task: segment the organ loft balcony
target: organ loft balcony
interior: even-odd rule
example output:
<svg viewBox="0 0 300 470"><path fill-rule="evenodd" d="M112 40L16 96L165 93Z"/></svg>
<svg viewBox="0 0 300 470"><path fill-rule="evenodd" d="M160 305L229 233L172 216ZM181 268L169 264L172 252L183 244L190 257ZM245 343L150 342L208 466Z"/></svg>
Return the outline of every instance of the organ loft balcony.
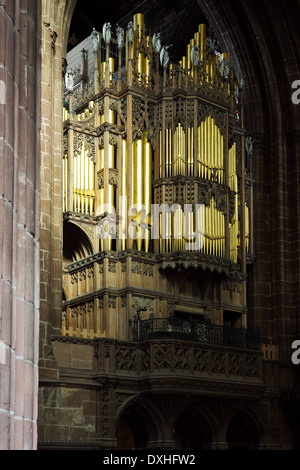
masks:
<svg viewBox="0 0 300 470"><path fill-rule="evenodd" d="M144 338L139 341L120 341L113 339L100 338L93 340L80 338L60 337L53 337L53 349L60 368L60 378L66 383L71 382L78 377L78 372L85 383L114 384L117 380L119 390L132 390L136 393L168 393L190 394L196 396L200 394L223 398L227 396L247 399L249 402L260 399L265 389L264 376L264 370L268 370L268 362L264 361L259 348L258 336L241 334L231 337L226 335L225 331L214 331L213 326L206 334L214 336L213 345L208 338L204 341L190 341L186 335L172 336L166 331L152 330L155 335Z"/></svg>

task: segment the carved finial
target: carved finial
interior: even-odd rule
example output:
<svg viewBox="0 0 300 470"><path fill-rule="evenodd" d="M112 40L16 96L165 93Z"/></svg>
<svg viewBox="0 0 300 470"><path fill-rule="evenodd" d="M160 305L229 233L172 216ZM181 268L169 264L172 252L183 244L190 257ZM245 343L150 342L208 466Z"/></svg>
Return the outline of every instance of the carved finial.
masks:
<svg viewBox="0 0 300 470"><path fill-rule="evenodd" d="M245 148L248 156L252 156L253 152L253 145L255 141L251 136L247 136L245 140Z"/></svg>
<svg viewBox="0 0 300 470"><path fill-rule="evenodd" d="M72 92L73 92L74 86L74 81L73 72L72 70L68 70L65 77L65 83L67 91Z"/></svg>
<svg viewBox="0 0 300 470"><path fill-rule="evenodd" d="M161 48L160 57L160 62L162 67L167 67L169 63L169 54L168 50L172 45L172 44L168 46L164 46Z"/></svg>
<svg viewBox="0 0 300 470"><path fill-rule="evenodd" d="M241 70L240 69L237 73L237 80L239 88L242 89L245 87L245 80L243 74Z"/></svg>
<svg viewBox="0 0 300 470"><path fill-rule="evenodd" d="M128 42L131 43L133 42L133 23L131 20L128 24Z"/></svg>
<svg viewBox="0 0 300 470"><path fill-rule="evenodd" d="M191 61L193 66L198 66L200 61L200 49L198 45L197 44L193 46L191 50Z"/></svg>
<svg viewBox="0 0 300 470"><path fill-rule="evenodd" d="M118 25L116 31L118 47L120 50L123 47L124 43L124 29Z"/></svg>
<svg viewBox="0 0 300 470"><path fill-rule="evenodd" d="M112 23L108 22L103 25L102 33L105 44L109 45L111 38L111 24Z"/></svg>
<svg viewBox="0 0 300 470"><path fill-rule="evenodd" d="M159 31L158 33L154 33L152 41L154 52L157 54L159 54L161 49L161 35Z"/></svg>
<svg viewBox="0 0 300 470"><path fill-rule="evenodd" d="M229 60L226 57L222 59L220 63L220 68L221 76L227 80L230 74L231 68L231 64Z"/></svg>

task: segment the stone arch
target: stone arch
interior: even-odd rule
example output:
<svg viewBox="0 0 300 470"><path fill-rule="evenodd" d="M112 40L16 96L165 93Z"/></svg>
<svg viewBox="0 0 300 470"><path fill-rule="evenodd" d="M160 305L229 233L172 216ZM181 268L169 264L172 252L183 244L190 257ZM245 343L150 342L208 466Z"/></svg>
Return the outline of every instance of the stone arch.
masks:
<svg viewBox="0 0 300 470"><path fill-rule="evenodd" d="M240 411L234 415L229 424L227 429L226 438L229 450L254 450L264 445L264 436L266 432L265 425L260 415L255 412L255 407L251 406Z"/></svg>
<svg viewBox="0 0 300 470"><path fill-rule="evenodd" d="M144 397L134 397L134 398L127 400L124 405L119 410L116 418L115 437L117 440L117 450L129 450L144 449L147 447L155 445L155 443L160 442L162 438L163 420L157 409L152 406L151 399ZM124 435L125 431L127 434L127 439Z"/></svg>
<svg viewBox="0 0 300 470"><path fill-rule="evenodd" d="M185 450L192 450L197 451L205 449L208 444L213 441L213 435L211 425L206 416L197 408L193 407L189 407L178 418L175 425L175 441L176 449Z"/></svg>

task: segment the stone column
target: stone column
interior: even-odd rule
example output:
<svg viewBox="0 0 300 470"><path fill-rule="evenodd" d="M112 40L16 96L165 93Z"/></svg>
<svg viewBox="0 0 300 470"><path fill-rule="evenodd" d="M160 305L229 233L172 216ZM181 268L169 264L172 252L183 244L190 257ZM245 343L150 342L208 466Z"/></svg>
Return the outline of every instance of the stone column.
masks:
<svg viewBox="0 0 300 470"><path fill-rule="evenodd" d="M58 0L54 2L50 0L42 0L41 52L42 60L41 85L41 207L40 215L41 225L40 251L41 255L40 288L40 342L39 375L40 386L43 381L54 380L58 379L58 370L52 351L51 340L52 334L60 334L62 322L62 266L63 244L62 169L63 147L63 122L62 111L63 83L63 59L66 55L68 32L76 0Z"/></svg>
<svg viewBox="0 0 300 470"><path fill-rule="evenodd" d="M39 270L40 150L39 146L40 120L40 1L29 2L24 0L0 0L0 156L1 160L0 181L0 424L0 450L34 450L37 444L38 347L39 329Z"/></svg>

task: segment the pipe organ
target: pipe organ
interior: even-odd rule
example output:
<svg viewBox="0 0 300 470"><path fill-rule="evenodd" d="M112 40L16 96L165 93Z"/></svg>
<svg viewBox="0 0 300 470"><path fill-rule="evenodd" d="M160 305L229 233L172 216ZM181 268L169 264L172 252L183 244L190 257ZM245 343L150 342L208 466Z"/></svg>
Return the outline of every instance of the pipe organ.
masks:
<svg viewBox="0 0 300 470"><path fill-rule="evenodd" d="M227 280L218 280L218 308L213 307L217 321L221 322L223 309L239 311L243 316L246 310L245 295L246 268L252 249L252 197L253 185L245 164L245 135L242 104L243 86L231 67L229 54L218 52L214 39L208 36L206 25L201 24L187 46L185 55L176 63L170 63L169 45L163 45L159 33L147 33L143 14L136 14L125 30L119 27L112 35L110 23L106 23L99 34L94 30L92 35L94 74L91 81L81 82L78 88L67 86L64 113L65 124L63 167L63 210L73 221L80 216L93 221L95 253L113 253L113 257L131 254L148 258L158 271L177 268L184 265L189 269L217 272ZM238 305L231 306L233 294L227 295L223 308L220 288L227 292L236 284L241 285ZM103 329L108 332L110 327L107 323ZM99 320L95 321L99 335Z"/></svg>

